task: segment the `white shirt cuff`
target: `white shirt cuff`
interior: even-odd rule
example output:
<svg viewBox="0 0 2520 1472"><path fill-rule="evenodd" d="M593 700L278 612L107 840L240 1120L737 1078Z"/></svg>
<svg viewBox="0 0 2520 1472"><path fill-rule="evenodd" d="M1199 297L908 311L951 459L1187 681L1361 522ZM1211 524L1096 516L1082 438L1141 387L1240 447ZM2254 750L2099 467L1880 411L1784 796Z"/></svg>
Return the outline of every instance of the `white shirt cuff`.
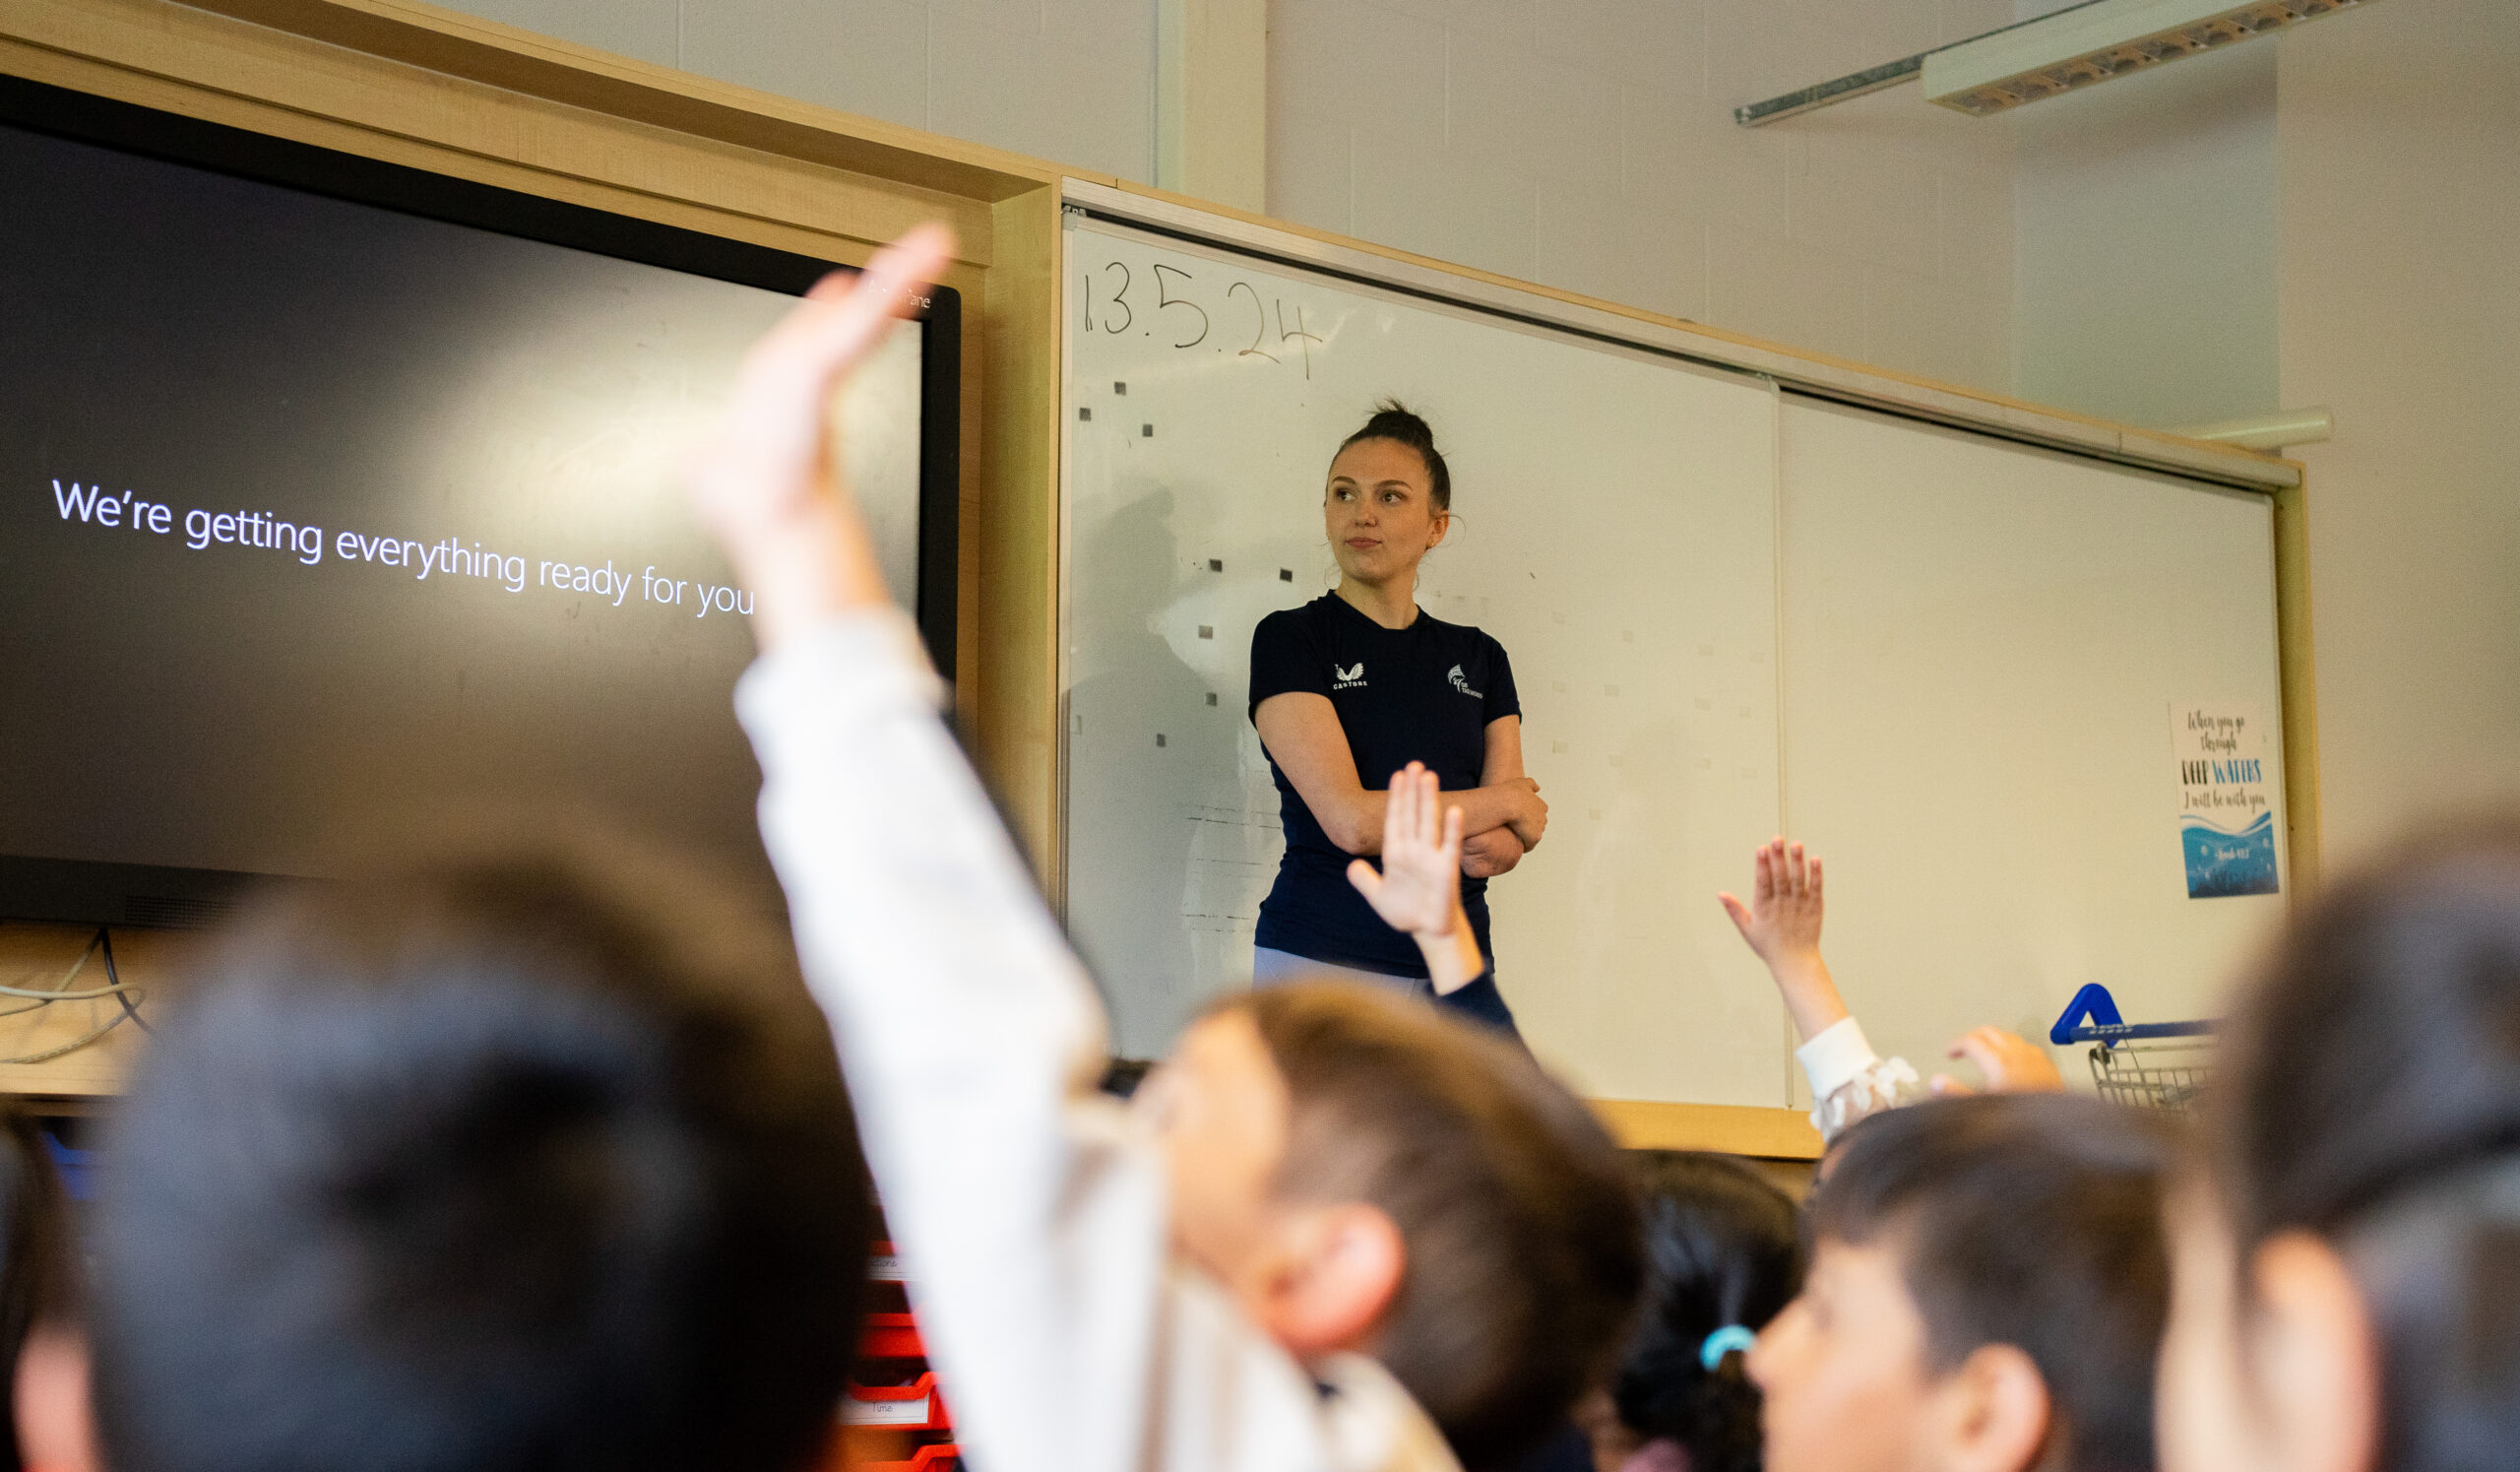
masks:
<svg viewBox="0 0 2520 1472"><path fill-rule="evenodd" d="M1796 1050L1796 1056L1805 1073L1815 1100L1826 1100L1879 1059L1856 1019L1850 1014L1822 1031Z"/></svg>

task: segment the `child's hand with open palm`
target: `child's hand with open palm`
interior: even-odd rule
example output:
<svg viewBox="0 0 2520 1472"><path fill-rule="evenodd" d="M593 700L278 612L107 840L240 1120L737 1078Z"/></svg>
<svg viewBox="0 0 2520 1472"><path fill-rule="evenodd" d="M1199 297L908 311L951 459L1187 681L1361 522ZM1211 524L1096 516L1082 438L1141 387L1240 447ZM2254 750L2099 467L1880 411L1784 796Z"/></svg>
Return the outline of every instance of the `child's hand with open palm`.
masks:
<svg viewBox="0 0 2520 1472"><path fill-rule="evenodd" d="M1415 761L1393 777L1389 790L1379 871L1363 859L1353 862L1348 871L1350 879L1385 923L1415 937L1426 957L1436 992L1449 992L1476 979L1485 968L1460 900L1463 814L1458 806L1444 806L1436 776Z"/></svg>

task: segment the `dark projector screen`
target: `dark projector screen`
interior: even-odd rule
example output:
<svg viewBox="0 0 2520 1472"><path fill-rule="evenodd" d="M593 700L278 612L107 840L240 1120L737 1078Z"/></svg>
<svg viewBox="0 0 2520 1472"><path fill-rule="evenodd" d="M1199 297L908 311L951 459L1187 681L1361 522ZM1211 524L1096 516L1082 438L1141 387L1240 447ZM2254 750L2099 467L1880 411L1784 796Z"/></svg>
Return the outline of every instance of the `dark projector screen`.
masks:
<svg viewBox="0 0 2520 1472"><path fill-rule="evenodd" d="M582 812L767 894L753 812L759 776L730 712L730 688L752 654L751 602L691 515L674 467L719 409L743 350L826 266L796 257L13 83L0 105L0 916L107 923L180 919L253 875L312 875L388 833L444 819ZM951 674L956 302L941 289L922 320L904 324L844 403L850 477L876 527L890 578Z"/></svg>

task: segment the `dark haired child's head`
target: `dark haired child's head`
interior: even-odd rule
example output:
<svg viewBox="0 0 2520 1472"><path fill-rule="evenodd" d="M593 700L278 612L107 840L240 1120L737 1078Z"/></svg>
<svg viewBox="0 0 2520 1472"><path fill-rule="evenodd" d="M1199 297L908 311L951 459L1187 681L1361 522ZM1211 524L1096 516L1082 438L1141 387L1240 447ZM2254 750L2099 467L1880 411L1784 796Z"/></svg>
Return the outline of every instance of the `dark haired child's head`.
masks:
<svg viewBox="0 0 2520 1472"><path fill-rule="evenodd" d="M1804 1252L1800 1213L1790 1197L1751 1167L1730 1156L1655 1150L1633 1153L1642 1203L1648 1270L1644 1308L1636 1332L1596 1412L1586 1414L1598 1467L1642 1472L1758 1472L1760 1465L1759 1394L1746 1376L1748 1340L1791 1301L1801 1287Z"/></svg>
<svg viewBox="0 0 2520 1472"><path fill-rule="evenodd" d="M1598 1381L1623 1337L1643 1275L1635 1202L1624 1161L1596 1119L1520 1049L1412 999L1356 987L1318 982L1243 993L1197 1022L1135 1097L1167 1158L1174 1249L1218 1279L1252 1320L1297 1356L1313 1360L1343 1351L1371 1355L1418 1401L1471 1469L1508 1464L1563 1419L1584 1385Z"/></svg>
<svg viewBox="0 0 2520 1472"><path fill-rule="evenodd" d="M1802 1294L1761 1336L1749 1368L1763 1391L1768 1472L2141 1472L2154 1466L2152 1385L2169 1288L2160 1200L2176 1136L2168 1120L2072 1095L2010 1094L1930 1102L1874 1116L1856 1126L1810 1205L1814 1254Z"/></svg>
<svg viewBox="0 0 2520 1472"><path fill-rule="evenodd" d="M264 913L217 947L169 1012L112 1122L96 1218L97 1278L91 1316L98 1430L113 1472L467 1472L720 1468L790 1472L823 1455L857 1337L871 1203L831 1041L780 932L696 899L689 877L630 872L557 855L443 860L342 885Z"/></svg>
<svg viewBox="0 0 2520 1472"><path fill-rule="evenodd" d="M1450 524L1451 488L1448 467L1425 420L1392 400L1383 402L1359 429L1343 441L1331 465L1325 488L1325 526L1331 547L1345 576L1377 586L1413 572L1424 554L1442 542Z"/></svg>
<svg viewBox="0 0 2520 1472"><path fill-rule="evenodd" d="M2184 1180L2172 1204L2177 1290L2163 1364L2162 1446L2171 1472L2457 1472L2509 1465L2520 1442L2520 820L2427 836L2328 887L2283 937L2224 1031L2220 1073L2209 1106L2212 1181Z"/></svg>

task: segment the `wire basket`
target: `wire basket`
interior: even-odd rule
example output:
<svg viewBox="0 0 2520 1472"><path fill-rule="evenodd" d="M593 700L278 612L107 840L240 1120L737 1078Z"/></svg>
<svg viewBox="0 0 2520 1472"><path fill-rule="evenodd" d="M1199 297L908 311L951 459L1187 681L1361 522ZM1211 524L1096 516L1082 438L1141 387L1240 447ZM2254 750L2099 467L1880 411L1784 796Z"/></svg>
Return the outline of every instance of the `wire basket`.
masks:
<svg viewBox="0 0 2520 1472"><path fill-rule="evenodd" d="M2188 1114L2211 1074L2213 1023L2205 1021L2141 1024L2125 1023L2107 988L2096 983L2083 987L2049 1032L2050 1042L2060 1047L2079 1042L2093 1043L2088 1056L2097 1095L2111 1102L2182 1115Z"/></svg>

